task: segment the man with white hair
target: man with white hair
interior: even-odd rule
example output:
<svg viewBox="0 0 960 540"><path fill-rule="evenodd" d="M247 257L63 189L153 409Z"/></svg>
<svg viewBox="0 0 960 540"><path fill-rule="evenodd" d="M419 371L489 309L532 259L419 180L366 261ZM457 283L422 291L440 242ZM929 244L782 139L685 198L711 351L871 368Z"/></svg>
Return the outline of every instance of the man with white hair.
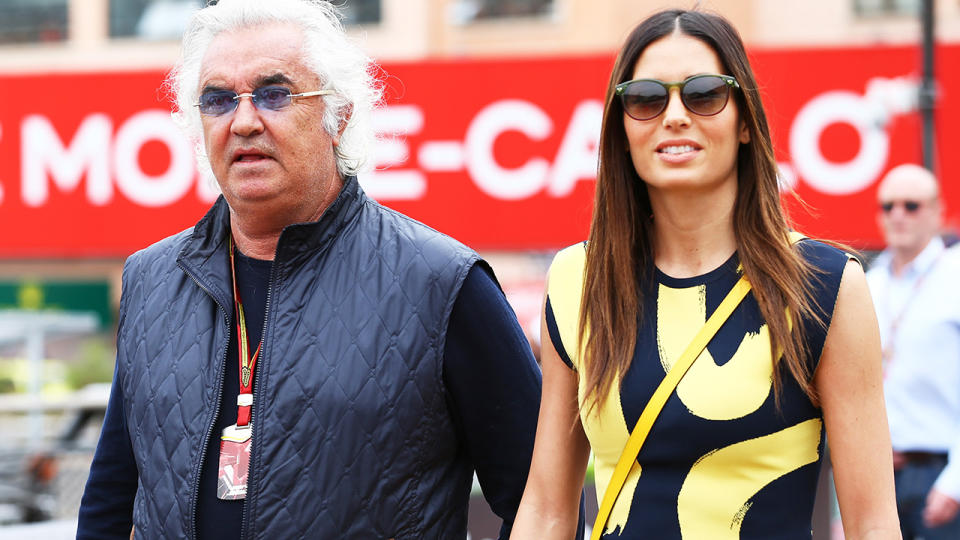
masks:
<svg viewBox="0 0 960 540"><path fill-rule="evenodd" d="M888 247L877 259L867 275L879 321L883 348L885 398L894 454L895 481L899 516L904 540L919 538L931 540L960 538L960 334L960 253L954 248L947 249L939 235L943 212L937 181L933 174L918 165L906 164L893 168L881 181L878 191L878 221Z"/></svg>
<svg viewBox="0 0 960 540"><path fill-rule="evenodd" d="M196 13L183 39L183 59L170 77L179 107L175 115L197 142L199 155L224 194L195 226L132 255L124 266L114 386L80 512L77 538L128 538L132 528L137 538L398 538L465 538L469 492L475 472L491 508L505 521L500 534L507 537L524 486L532 450L540 392L540 374L522 332L488 265L467 247L368 198L355 180L372 142L369 114L379 95L367 58L348 42L334 7L320 0L223 0Z"/></svg>

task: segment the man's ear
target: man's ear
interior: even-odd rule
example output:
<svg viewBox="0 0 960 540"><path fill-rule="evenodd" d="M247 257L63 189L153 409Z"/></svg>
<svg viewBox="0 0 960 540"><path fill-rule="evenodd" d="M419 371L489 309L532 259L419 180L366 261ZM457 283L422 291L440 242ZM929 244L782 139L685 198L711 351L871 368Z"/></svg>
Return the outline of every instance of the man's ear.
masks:
<svg viewBox="0 0 960 540"><path fill-rule="evenodd" d="M335 147L339 145L340 139L352 116L353 109L352 104L348 104L343 108L338 125L337 134L333 139L333 146Z"/></svg>

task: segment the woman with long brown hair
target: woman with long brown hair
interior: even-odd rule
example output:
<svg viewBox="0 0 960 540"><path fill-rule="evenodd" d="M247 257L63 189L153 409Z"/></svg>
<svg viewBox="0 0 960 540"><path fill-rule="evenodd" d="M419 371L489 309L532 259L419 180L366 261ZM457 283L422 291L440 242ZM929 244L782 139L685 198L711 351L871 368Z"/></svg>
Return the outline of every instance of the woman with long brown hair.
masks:
<svg viewBox="0 0 960 540"><path fill-rule="evenodd" d="M758 88L738 33L723 17L697 11L670 10L655 14L636 27L620 52L607 91L600 145L600 163L590 240L559 252L550 270L542 325L543 393L533 461L512 538L572 538L577 521L577 504L590 450L595 454L595 476L602 517L593 538L810 538L813 500L826 432L830 441L838 498L847 538L899 538L893 491L891 453L883 402L877 325L861 266L842 250L792 234L782 210L772 143Z"/></svg>

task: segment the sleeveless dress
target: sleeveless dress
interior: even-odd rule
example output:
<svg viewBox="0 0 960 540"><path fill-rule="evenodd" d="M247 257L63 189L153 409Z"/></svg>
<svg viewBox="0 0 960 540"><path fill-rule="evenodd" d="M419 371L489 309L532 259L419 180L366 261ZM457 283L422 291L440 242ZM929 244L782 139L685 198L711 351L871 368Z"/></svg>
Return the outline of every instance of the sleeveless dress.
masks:
<svg viewBox="0 0 960 540"><path fill-rule="evenodd" d="M752 292L739 305L690 368L656 420L614 506L602 539L810 539L815 489L823 452L822 411L813 405L783 365L779 367L783 385L779 407L774 402L769 334ZM644 291L643 313L631 365L621 382L616 380L601 405L587 414L581 411L581 420L595 457L594 468L599 504L627 439L645 405L668 370L740 277L737 254L717 269L698 277L677 279L654 270L653 290ZM581 370L577 329L585 250L584 242L560 251L551 265L545 318L552 343L570 369ZM795 247L817 270L812 281L815 302L827 327L804 319L811 374L818 365L848 254L817 241L802 240ZM579 402L585 398L584 379L580 377Z"/></svg>

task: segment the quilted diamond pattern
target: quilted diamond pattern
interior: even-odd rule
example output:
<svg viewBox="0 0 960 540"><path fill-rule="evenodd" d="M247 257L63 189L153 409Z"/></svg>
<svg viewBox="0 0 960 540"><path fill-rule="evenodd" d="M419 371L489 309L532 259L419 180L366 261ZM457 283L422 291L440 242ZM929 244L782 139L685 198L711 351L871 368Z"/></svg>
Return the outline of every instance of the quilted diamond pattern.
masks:
<svg viewBox="0 0 960 540"><path fill-rule="evenodd" d="M254 440L244 537L271 540L282 538L465 538L466 506L472 471L458 450L444 395L441 372L445 329L456 294L477 254L454 241L365 197L353 178L318 223L289 227L280 239L254 398ZM229 278L223 239L227 229L227 209L221 200L195 228L163 241L130 258L124 271L123 324L118 339L127 417L141 478L134 512L138 535L147 538L187 537L191 534L200 459L217 404L229 325Z"/></svg>
<svg viewBox="0 0 960 540"><path fill-rule="evenodd" d="M212 360L223 356L228 335L223 313L219 309L176 264L177 252L183 240L190 237L191 231L186 231L128 259L124 274L124 298L125 322L118 336L118 357L123 375L121 380L127 399L127 417L131 440L141 473L134 518L139 537L184 537L183 531L189 530L193 497L156 497L160 493L188 494L193 492L203 437L212 419L213 410L208 407L215 399L216 386L208 383L219 380L221 364Z"/></svg>

